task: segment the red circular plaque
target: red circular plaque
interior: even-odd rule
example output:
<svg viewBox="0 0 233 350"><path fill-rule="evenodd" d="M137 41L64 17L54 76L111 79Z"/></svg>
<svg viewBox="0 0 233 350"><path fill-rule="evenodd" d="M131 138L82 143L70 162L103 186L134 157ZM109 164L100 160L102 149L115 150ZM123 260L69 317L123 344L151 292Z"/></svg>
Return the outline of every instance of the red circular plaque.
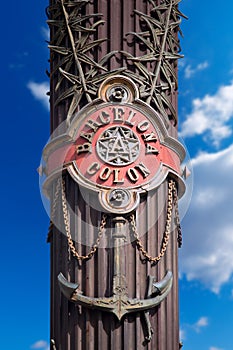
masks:
<svg viewBox="0 0 233 350"><path fill-rule="evenodd" d="M97 107L95 111L86 115L77 131L74 143L67 153L65 162L72 162L78 174L86 181L95 185L110 188L131 188L140 187L151 181L156 175L163 163L174 170L179 169L179 157L175 152L167 147L161 142L153 120L132 105L109 104Z"/></svg>

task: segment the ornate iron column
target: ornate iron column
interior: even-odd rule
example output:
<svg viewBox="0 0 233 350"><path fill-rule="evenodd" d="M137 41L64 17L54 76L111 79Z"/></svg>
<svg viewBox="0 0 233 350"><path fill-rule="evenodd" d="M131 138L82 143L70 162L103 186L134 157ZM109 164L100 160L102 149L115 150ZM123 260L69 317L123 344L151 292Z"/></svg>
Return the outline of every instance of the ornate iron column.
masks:
<svg viewBox="0 0 233 350"><path fill-rule="evenodd" d="M177 61L180 57L178 34L182 15L178 8L179 0L136 0L132 1L98 0L51 0L47 10L51 37L49 45L50 51L50 67L51 139L43 151L44 192L51 202L51 221L48 239L51 246L51 350L112 349L140 349L179 350L178 283L177 253L181 240L178 212L178 198L185 192L180 165L186 153L177 139Z"/></svg>

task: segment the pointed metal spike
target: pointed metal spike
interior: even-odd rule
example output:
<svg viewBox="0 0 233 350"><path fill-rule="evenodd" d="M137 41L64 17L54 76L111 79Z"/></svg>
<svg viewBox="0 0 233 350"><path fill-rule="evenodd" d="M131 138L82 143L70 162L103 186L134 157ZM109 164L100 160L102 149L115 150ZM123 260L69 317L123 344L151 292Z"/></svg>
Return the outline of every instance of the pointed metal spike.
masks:
<svg viewBox="0 0 233 350"><path fill-rule="evenodd" d="M185 180L191 175L191 172L187 166L185 166L183 170L183 171L182 175Z"/></svg>
<svg viewBox="0 0 233 350"><path fill-rule="evenodd" d="M40 165L37 169L38 174L41 176L43 175L43 172L44 170L42 165Z"/></svg>

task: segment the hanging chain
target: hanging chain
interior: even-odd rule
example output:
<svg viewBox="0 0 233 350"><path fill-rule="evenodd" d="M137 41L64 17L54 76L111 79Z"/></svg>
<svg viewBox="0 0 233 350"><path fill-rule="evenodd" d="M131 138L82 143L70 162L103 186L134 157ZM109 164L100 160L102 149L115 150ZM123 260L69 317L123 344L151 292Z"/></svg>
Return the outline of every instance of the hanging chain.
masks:
<svg viewBox="0 0 233 350"><path fill-rule="evenodd" d="M57 182L53 199L51 210L50 218L50 222L48 232L48 236L47 241L49 241L49 240L52 235L53 228L54 226L55 214L57 206L58 199L60 191L61 185L61 180L60 177L57 181Z"/></svg>
<svg viewBox="0 0 233 350"><path fill-rule="evenodd" d="M98 232L98 236L95 243L87 255L80 255L78 251L76 250L70 231L70 223L67 205L67 203L65 191L65 181L66 180L62 179L62 205L64 221L65 231L67 236L68 244L72 253L75 258L82 261L85 260L91 259L92 257L95 253L100 243L100 241L103 235L106 224L107 215L103 214L100 224Z"/></svg>
<svg viewBox="0 0 233 350"><path fill-rule="evenodd" d="M182 232L181 228L179 215L178 202L178 198L177 191L176 187L174 187L173 194L174 201L175 215L175 222L177 229L177 237L178 247L181 248L182 244Z"/></svg>
<svg viewBox="0 0 233 350"><path fill-rule="evenodd" d="M173 204L175 211L175 221L178 233L177 234L178 247L180 248L182 244L182 235L178 207L178 198L176 186L174 181L170 180L168 184L168 197L167 212L167 216L164 235L161 249L159 255L153 258L144 248L139 236L136 225L135 217L134 213L130 215L130 221L133 234L136 239L136 244L138 249L147 260L151 262L158 262L164 255L166 251L170 236L172 216ZM84 255L80 255L76 249L70 232L70 223L65 192L65 180L58 179L55 191L54 196L53 204L51 210L51 217L49 229L49 237L52 231L54 218L58 200L60 189L62 190L62 204L63 214L64 220L65 230L67 237L69 247L74 257L79 260L87 260L91 258L95 253L100 243L100 241L103 235L106 224L107 215L103 214L100 224L97 238L95 243L92 247L88 254Z"/></svg>
<svg viewBox="0 0 233 350"><path fill-rule="evenodd" d="M164 255L166 251L169 240L170 233L171 227L172 216L173 202L173 195L175 187L175 182L171 179L168 184L168 197L167 212L167 216L165 230L161 249L159 255L155 257L152 257L144 248L139 236L136 225L135 216L134 214L130 215L130 218L131 226L134 236L136 239L136 244L138 249L145 258L149 261L153 263L158 262Z"/></svg>

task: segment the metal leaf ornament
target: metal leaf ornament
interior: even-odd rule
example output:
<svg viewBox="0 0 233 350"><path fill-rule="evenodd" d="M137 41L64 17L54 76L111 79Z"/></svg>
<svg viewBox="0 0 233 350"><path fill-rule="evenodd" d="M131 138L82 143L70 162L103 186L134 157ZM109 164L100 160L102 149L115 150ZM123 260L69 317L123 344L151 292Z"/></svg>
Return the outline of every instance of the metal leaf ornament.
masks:
<svg viewBox="0 0 233 350"><path fill-rule="evenodd" d="M56 95L55 106L64 101L68 101L67 123L79 106L93 101L97 96L98 89L103 80L113 75L121 73L133 80L139 88L140 98L153 107L159 110L165 120L177 120L176 112L171 103L171 96L177 89L177 79L176 75L177 59L183 56L179 55L180 47L177 35L180 30L181 17L186 17L178 10L178 5L181 0L163 0L158 6L154 0L146 0L150 9L150 13L146 14L137 10L133 11L135 18L140 24L142 31L138 33L134 32L125 33L126 41L132 38L137 46L143 47L142 54L138 56L134 56L126 51L120 50L110 51L98 61L95 58L102 44L107 42L107 38L96 39L98 28L106 24L101 13L85 14L86 6L92 2L89 0L58 0L55 4L48 7L47 11L50 30L53 31L52 40L49 44L51 52L51 59L54 59L54 67L50 74L56 82L55 89ZM122 67L112 70L108 70L109 62L116 56L121 58Z"/></svg>

